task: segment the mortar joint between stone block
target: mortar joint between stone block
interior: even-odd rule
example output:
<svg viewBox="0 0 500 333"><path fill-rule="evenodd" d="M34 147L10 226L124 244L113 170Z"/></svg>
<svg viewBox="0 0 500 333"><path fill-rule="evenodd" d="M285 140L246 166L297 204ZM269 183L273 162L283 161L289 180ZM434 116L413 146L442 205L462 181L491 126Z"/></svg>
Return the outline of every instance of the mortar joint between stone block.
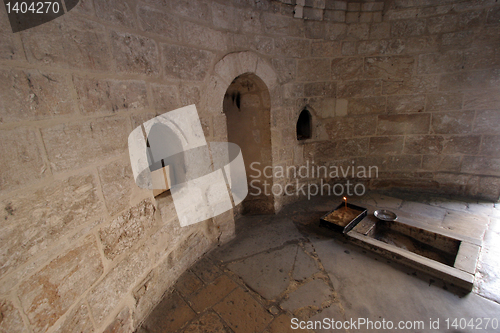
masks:
<svg viewBox="0 0 500 333"><path fill-rule="evenodd" d="M24 325L28 330L31 333L33 332L33 329L31 323L27 314L25 313L24 308L18 294L17 293L17 288L16 288L12 290L11 295L11 300L14 305L14 306L18 311L19 312Z"/></svg>

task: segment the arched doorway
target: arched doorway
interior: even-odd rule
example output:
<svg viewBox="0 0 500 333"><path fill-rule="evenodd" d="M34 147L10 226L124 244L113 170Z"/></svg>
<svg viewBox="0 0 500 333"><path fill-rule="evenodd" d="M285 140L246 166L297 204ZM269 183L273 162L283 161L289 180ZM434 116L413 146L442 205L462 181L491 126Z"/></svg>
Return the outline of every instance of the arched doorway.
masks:
<svg viewBox="0 0 500 333"><path fill-rule="evenodd" d="M226 116L227 125L228 141L238 144L241 148L247 174L249 189L248 195L242 204L242 214L269 214L274 213L274 197L272 193L273 178L272 173L272 159L270 117L271 102L269 90L265 83L256 75L252 73L245 73L234 79L224 95L223 110Z"/></svg>

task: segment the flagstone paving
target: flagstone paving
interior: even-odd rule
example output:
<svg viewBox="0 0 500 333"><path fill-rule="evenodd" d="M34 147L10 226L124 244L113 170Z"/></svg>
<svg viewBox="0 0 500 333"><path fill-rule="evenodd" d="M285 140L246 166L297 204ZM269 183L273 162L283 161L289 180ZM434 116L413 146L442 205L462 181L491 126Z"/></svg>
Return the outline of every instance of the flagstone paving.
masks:
<svg viewBox="0 0 500 333"><path fill-rule="evenodd" d="M447 327L446 320L473 319L477 324L479 318L495 318L500 322L500 208L494 204L415 195L370 193L361 198L352 198L353 203L369 207L372 214L374 207L390 209L428 224L482 240L483 249L477 269L474 291L466 293L438 279L398 264L353 245L340 235L319 226L319 217L339 204L339 198L319 197L285 207L279 214L270 216L244 216L236 221L236 239L201 258L192 268L187 270L136 332L141 333L174 332L178 333L221 332L228 333L329 332L325 327L306 330L292 329L300 321L312 324L331 320L354 322L363 321L392 321L395 326L401 321L407 325L425 325L419 328L393 330L404 332L498 332L493 327L479 329L469 326L464 330ZM374 330L362 324L348 329L335 329L334 332L369 332Z"/></svg>

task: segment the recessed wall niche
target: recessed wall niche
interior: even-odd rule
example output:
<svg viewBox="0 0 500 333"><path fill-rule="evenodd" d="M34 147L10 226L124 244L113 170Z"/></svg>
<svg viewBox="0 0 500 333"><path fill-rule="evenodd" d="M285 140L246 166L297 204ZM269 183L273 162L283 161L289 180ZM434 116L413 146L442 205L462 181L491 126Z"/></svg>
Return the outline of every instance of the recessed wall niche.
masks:
<svg viewBox="0 0 500 333"><path fill-rule="evenodd" d="M296 126L296 130L297 140L301 141L302 140L310 139L312 136L312 119L311 114L307 109L303 109L300 114L298 118Z"/></svg>

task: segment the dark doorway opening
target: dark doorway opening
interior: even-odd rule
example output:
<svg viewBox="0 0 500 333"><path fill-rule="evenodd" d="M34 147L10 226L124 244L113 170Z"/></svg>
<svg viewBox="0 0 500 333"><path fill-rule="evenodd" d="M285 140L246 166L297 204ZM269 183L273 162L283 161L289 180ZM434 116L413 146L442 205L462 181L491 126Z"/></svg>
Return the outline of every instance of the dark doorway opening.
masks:
<svg viewBox="0 0 500 333"><path fill-rule="evenodd" d="M311 117L312 119L310 112L306 109L304 109L300 114L298 119L296 128L297 140L303 140L310 139L312 136L312 126Z"/></svg>
<svg viewBox="0 0 500 333"><path fill-rule="evenodd" d="M271 189L273 184L272 170L271 132L270 125L270 94L266 85L257 75L250 73L246 73L236 77L228 88L224 97L223 110L226 116L227 124L228 141L238 144L241 149L245 165L249 192L241 207L236 208L236 213L251 214L274 214L274 199Z"/></svg>

